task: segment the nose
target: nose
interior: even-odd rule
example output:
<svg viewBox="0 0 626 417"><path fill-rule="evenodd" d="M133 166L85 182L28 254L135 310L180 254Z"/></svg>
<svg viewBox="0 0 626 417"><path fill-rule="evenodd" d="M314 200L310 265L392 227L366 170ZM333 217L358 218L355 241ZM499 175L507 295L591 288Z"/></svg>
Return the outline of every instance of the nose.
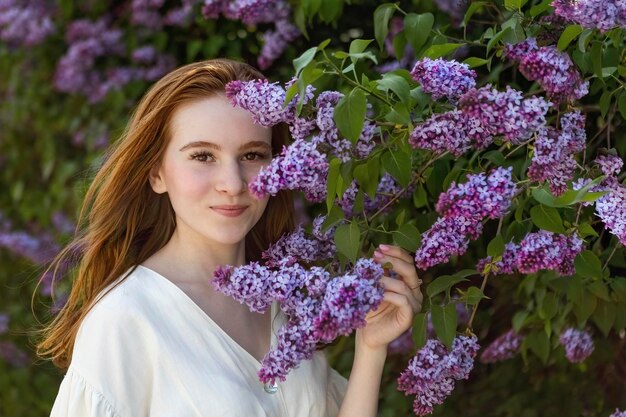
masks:
<svg viewBox="0 0 626 417"><path fill-rule="evenodd" d="M238 195L246 191L248 186L244 173L240 165L235 161L227 161L222 165L219 173L217 173L218 178L216 178L216 187L217 191L231 195Z"/></svg>

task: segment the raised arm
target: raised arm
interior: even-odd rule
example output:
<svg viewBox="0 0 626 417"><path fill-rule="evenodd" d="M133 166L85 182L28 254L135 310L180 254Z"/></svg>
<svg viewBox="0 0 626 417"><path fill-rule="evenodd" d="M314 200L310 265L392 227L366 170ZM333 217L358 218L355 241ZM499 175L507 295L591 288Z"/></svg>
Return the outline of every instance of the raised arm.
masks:
<svg viewBox="0 0 626 417"><path fill-rule="evenodd" d="M385 289L383 301L377 310L370 312L366 318L367 323L365 327L357 330L354 361L347 388L338 417L375 417L377 413L380 384L387 351L388 344L407 330L411 326L414 315L420 312L423 298L420 288L421 281L418 277L411 255L399 247L382 245L374 254L374 260L382 265L390 263L393 271L397 273L399 279L392 278L387 276L383 277L381 281Z"/></svg>

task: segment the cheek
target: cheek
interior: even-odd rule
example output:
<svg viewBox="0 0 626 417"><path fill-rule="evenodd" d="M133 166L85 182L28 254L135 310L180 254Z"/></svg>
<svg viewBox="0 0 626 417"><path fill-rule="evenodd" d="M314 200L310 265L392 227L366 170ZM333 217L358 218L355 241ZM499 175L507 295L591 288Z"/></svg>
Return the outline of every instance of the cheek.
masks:
<svg viewBox="0 0 626 417"><path fill-rule="evenodd" d="M182 167L175 167L170 170L168 178L170 179L168 186L174 193L182 197L195 198L205 194L210 185L210 180L211 176L205 170L184 168Z"/></svg>

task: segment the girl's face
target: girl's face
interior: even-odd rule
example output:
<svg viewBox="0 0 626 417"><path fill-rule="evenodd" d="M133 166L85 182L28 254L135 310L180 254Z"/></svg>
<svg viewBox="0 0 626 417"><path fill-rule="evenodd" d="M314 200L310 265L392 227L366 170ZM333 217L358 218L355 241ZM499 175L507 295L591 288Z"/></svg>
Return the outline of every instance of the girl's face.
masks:
<svg viewBox="0 0 626 417"><path fill-rule="evenodd" d="M257 201L249 192L247 185L272 158L271 141L271 129L253 123L252 117L246 110L233 106L222 93L211 97L183 104L173 114L170 127L171 137L160 165L153 170L150 179L153 190L158 193L167 192L176 215L178 233L189 235L194 239L207 240L211 243L228 244L239 244L261 217L266 207L269 197Z"/></svg>

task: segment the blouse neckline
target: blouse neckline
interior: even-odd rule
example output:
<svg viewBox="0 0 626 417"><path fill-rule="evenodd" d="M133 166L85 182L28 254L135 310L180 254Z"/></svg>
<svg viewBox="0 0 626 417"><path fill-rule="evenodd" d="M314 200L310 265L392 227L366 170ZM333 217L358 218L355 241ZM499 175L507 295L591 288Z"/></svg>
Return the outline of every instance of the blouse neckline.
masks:
<svg viewBox="0 0 626 417"><path fill-rule="evenodd" d="M190 305L213 327L224 337L239 350L256 364L260 368L263 364L244 348L225 331L192 299L179 287L173 282L157 272L140 264L138 266L155 276L169 288L180 297L184 299L186 303ZM270 316L270 350L275 344L275 334L273 330L274 319L276 312L276 302L272 302Z"/></svg>

